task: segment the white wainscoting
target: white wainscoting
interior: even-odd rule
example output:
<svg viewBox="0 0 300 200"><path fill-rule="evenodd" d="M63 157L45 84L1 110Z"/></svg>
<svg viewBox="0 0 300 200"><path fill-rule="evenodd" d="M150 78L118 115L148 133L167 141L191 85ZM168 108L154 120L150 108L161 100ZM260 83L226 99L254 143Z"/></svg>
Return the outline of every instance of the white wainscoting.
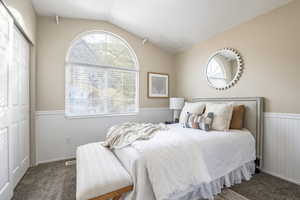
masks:
<svg viewBox="0 0 300 200"><path fill-rule="evenodd" d="M77 119L76 118L72 119L65 118L64 111L61 110L57 111L40 111L36 112L36 152L37 164L40 163L70 158L75 157L76 148L80 145L103 140L109 127L115 124L128 121L153 122L163 122L172 119L172 112L167 108L141 108L139 113L136 115L112 116L108 117L91 118Z"/></svg>
<svg viewBox="0 0 300 200"><path fill-rule="evenodd" d="M74 157L77 146L91 142L99 141L103 140L106 132L109 127L117 123L129 121L163 122L172 118L172 112L167 108L142 108L137 116L120 116L96 118L78 119L67 119L64 115L64 111L40 111L36 113L36 127L37 163L46 162ZM270 174L277 176L295 183L300 184L300 114L265 113L264 120L265 124L264 141L264 162L263 171Z"/></svg>
<svg viewBox="0 0 300 200"><path fill-rule="evenodd" d="M263 171L270 174L290 181L295 183L300 184L300 114L293 114L271 113L265 113L265 118L264 147L264 162Z"/></svg>

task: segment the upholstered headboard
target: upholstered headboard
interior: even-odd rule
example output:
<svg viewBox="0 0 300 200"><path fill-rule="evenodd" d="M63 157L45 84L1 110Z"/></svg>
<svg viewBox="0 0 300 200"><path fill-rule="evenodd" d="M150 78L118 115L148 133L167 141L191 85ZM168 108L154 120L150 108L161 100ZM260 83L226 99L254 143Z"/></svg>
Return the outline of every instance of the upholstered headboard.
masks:
<svg viewBox="0 0 300 200"><path fill-rule="evenodd" d="M241 104L245 105L246 109L245 122L245 128L246 128L251 131L256 140L256 153L257 161L258 161L257 165L260 169L262 167L263 143L263 130L264 132L263 123L263 115L264 101L263 97L231 97L229 98L196 98L192 99L192 102L209 102L220 103L233 102L237 104Z"/></svg>

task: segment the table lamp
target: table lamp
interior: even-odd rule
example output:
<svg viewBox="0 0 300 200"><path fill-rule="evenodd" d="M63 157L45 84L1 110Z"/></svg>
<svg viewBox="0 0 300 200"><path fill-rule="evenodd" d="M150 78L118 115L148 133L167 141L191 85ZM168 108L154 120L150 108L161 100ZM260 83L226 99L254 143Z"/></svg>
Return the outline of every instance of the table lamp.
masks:
<svg viewBox="0 0 300 200"><path fill-rule="evenodd" d="M173 112L173 118L174 122L178 122L179 121L179 117L180 111L183 107L184 105L184 98L172 97L174 98L170 98L169 107L171 110L175 110Z"/></svg>

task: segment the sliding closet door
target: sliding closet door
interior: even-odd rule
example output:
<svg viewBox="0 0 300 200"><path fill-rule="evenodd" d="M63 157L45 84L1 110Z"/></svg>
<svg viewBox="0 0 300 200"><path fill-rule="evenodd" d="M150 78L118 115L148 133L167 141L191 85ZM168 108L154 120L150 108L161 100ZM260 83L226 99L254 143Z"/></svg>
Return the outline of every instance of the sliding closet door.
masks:
<svg viewBox="0 0 300 200"><path fill-rule="evenodd" d="M15 26L13 32L13 44L12 53L13 51L9 73L10 84L9 88L10 94L9 103L11 111L11 119L10 124L11 128L10 137L10 158L11 174L13 186L17 184L27 170L29 166L29 51L30 47L27 41L24 37Z"/></svg>
<svg viewBox="0 0 300 200"><path fill-rule="evenodd" d="M11 51L12 33L12 28L13 22L12 20L2 5L0 5L0 199L9 199L12 195L12 188L10 173L9 174L10 167L10 163L9 159L10 155L9 147L10 135L10 119L9 96L9 68Z"/></svg>
<svg viewBox="0 0 300 200"><path fill-rule="evenodd" d="M12 196L13 189L25 173L29 166L29 56L30 46L27 41L15 26L12 19L1 3L0 5L0 200L9 200Z"/></svg>

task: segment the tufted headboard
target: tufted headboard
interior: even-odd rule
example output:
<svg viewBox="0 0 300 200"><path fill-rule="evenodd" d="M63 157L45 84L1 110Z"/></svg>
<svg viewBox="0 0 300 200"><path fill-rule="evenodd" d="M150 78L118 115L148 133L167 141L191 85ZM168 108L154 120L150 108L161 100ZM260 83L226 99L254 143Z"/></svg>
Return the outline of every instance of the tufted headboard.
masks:
<svg viewBox="0 0 300 200"><path fill-rule="evenodd" d="M192 102L200 102L221 103L227 103L232 102L236 104L241 104L245 105L246 109L245 120L245 128L246 128L251 131L256 141L256 150L257 164L258 168L262 168L263 142L263 134L264 130L263 123L263 117L264 101L263 97L230 97L228 98L194 98L193 97Z"/></svg>

